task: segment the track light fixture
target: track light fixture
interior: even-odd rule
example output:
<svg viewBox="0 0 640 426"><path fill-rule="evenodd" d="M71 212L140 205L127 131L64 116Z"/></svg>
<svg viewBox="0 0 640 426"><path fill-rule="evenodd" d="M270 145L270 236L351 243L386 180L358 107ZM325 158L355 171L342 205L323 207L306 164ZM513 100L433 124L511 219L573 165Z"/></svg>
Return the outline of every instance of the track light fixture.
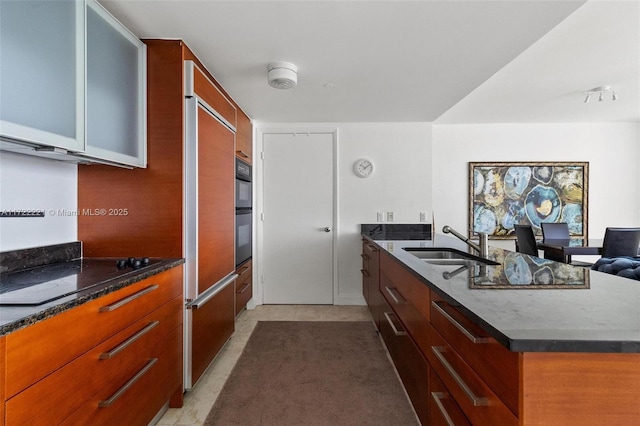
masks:
<svg viewBox="0 0 640 426"><path fill-rule="evenodd" d="M599 94L598 99L599 103L607 99L605 96L611 93L611 98L614 102L618 99L616 91L609 86L601 86L589 90L584 92L586 96L583 103L589 103L592 95Z"/></svg>

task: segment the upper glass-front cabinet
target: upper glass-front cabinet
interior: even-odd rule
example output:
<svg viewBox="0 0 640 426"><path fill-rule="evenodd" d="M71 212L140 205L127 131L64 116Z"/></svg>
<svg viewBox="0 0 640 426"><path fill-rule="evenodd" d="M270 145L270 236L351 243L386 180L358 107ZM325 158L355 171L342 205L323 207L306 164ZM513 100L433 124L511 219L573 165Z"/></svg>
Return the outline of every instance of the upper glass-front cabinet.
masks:
<svg viewBox="0 0 640 426"><path fill-rule="evenodd" d="M0 141L0 149L66 161L103 163L146 168L146 46L94 0L40 0L10 1L0 0ZM50 152L51 147L63 149L71 153L59 152ZM1 141L15 142L19 144L5 143Z"/></svg>
<svg viewBox="0 0 640 426"><path fill-rule="evenodd" d="M123 26L101 6L93 0L87 0L87 69L86 118L87 145L85 155L138 167L146 167L146 46Z"/></svg>
<svg viewBox="0 0 640 426"><path fill-rule="evenodd" d="M31 1L0 1L0 136L10 140L52 146L74 151L83 151L85 147L84 110L85 88L85 47L84 43L85 13L84 3L72 0L52 1Z"/></svg>

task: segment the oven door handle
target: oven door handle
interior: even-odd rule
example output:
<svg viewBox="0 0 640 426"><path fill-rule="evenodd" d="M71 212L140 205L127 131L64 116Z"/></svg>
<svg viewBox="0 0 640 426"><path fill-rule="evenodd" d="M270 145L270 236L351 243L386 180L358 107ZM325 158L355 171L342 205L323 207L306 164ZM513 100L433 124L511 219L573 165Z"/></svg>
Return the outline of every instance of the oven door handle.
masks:
<svg viewBox="0 0 640 426"><path fill-rule="evenodd" d="M205 291L195 299L187 303L186 306L187 309L197 309L201 307L209 301L235 280L239 275L232 273Z"/></svg>

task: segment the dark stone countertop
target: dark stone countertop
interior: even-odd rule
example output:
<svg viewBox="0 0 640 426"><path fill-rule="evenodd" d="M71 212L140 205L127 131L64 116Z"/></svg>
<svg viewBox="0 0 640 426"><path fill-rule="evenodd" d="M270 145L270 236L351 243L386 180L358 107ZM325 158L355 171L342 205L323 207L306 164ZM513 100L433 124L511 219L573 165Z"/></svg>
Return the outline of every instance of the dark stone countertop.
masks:
<svg viewBox="0 0 640 426"><path fill-rule="evenodd" d="M463 312L489 334L510 350L521 352L583 352L640 353L640 282L576 266L568 265L489 246L489 259L499 263L495 266L465 268L460 266L428 264L402 248L452 247L474 255L476 253L456 238L443 234L433 234L433 240L408 240L370 239L399 262L415 276L446 300Z"/></svg>
<svg viewBox="0 0 640 426"><path fill-rule="evenodd" d="M184 263L184 259L170 259L152 258L149 265L136 270L129 268L117 269L116 258L77 258L81 253L79 242L60 245L1 253L0 262L3 272L0 303L13 303L15 292L9 291L9 286L13 286L18 290L22 289L29 290L29 286L23 285L22 278L31 279L35 276L38 286L33 288L49 287L53 295L58 288L63 288L66 295L51 301L37 305L9 306L0 306L0 337L58 314L155 275ZM47 290L38 290L33 292L27 292L27 296L43 300L49 300L43 294ZM70 273L63 269L67 265L72 267Z"/></svg>

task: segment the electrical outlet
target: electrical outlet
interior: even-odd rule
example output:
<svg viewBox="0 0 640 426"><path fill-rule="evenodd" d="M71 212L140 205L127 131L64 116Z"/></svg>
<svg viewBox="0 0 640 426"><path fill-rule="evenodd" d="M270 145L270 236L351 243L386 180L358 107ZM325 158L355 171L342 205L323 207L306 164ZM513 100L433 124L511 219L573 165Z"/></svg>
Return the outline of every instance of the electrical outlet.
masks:
<svg viewBox="0 0 640 426"><path fill-rule="evenodd" d="M420 222L426 222L426 213L424 212L420 212L419 214Z"/></svg>
<svg viewBox="0 0 640 426"><path fill-rule="evenodd" d="M394 220L394 213L392 212L388 212L386 213L387 217L387 222L393 222Z"/></svg>
<svg viewBox="0 0 640 426"><path fill-rule="evenodd" d="M377 212L377 222L383 222L384 220L383 216L383 212Z"/></svg>

